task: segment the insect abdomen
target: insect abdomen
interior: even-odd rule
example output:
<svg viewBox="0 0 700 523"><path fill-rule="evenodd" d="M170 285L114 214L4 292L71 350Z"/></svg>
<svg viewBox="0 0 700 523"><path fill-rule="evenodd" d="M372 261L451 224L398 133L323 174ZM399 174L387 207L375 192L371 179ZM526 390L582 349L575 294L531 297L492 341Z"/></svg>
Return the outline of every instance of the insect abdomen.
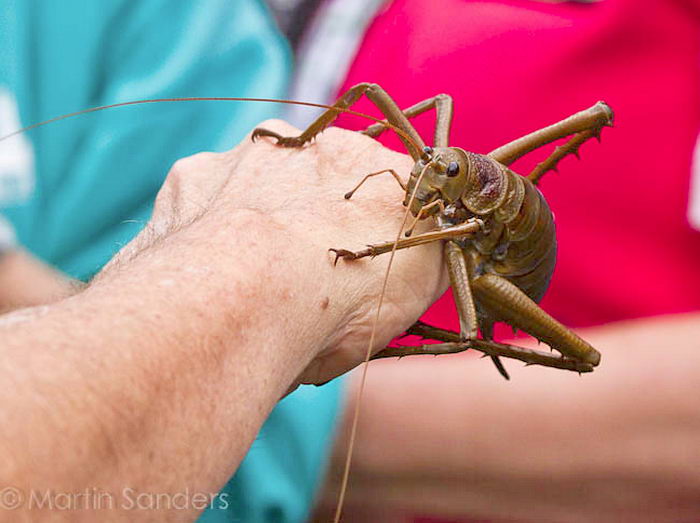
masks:
<svg viewBox="0 0 700 523"><path fill-rule="evenodd" d="M485 221L486 230L478 234L471 242L481 260L481 270L505 277L516 285L532 299L537 302L542 298L549 284L556 260L556 240L553 216L546 201L537 188L526 178L519 175L492 159L482 155L470 154L470 165L477 171L475 176L476 186L467 191L462 199L464 205ZM487 191L490 198L485 198Z"/></svg>

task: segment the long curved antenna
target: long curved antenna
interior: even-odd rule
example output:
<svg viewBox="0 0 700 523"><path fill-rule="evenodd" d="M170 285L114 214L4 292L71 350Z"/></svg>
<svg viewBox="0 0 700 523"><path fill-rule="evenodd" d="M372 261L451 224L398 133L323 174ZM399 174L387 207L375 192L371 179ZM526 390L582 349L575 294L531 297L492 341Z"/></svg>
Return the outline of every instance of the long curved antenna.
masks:
<svg viewBox="0 0 700 523"><path fill-rule="evenodd" d="M401 129L376 117L349 109L338 108L325 104L292 100L265 98L235 97L174 97L172 98L163 98L136 100L117 103L89 108L57 116L44 121L32 124L0 137L0 142L33 129L63 120L99 111L129 106L158 103L183 102L248 102L269 103L288 104L330 109L360 117L379 123L391 129L418 147L412 139Z"/></svg>
<svg viewBox="0 0 700 523"><path fill-rule="evenodd" d="M421 172L416 182L415 187L410 196L403 219L390 254L376 310L362 372L360 386L357 393L352 421L350 437L343 472L340 490L333 523L339 523L342 513L349 476L359 418L361 398L364 391L369 363L379 321L380 314L386 292L390 271L401 235L406 225L415 196L428 166L427 164Z"/></svg>

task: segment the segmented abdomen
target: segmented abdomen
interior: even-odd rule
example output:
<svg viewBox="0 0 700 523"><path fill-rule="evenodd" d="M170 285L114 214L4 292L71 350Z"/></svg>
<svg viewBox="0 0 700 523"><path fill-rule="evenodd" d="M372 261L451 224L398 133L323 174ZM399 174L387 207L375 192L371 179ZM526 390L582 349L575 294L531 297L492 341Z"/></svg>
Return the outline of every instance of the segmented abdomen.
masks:
<svg viewBox="0 0 700 523"><path fill-rule="evenodd" d="M480 215L485 222L485 231L479 233L469 244L477 251L472 255L477 258L480 272L489 272L506 278L516 285L535 301L539 302L547 289L554 269L556 258L556 240L553 216L545 199L536 187L527 179L485 156L473 155L478 158L474 166L489 173L483 179L489 178L489 185L500 188L491 197L496 206L486 214ZM473 200L464 202L468 209Z"/></svg>

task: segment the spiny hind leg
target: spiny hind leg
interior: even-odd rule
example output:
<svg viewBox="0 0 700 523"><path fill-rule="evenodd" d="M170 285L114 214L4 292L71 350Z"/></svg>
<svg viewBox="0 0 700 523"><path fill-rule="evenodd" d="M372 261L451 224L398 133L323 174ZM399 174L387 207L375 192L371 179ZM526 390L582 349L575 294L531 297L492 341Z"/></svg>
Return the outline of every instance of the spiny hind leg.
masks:
<svg viewBox="0 0 700 523"><path fill-rule="evenodd" d="M435 108L436 112L436 119L433 145L436 147L449 147L449 133L453 116L453 102L452 97L446 94L439 94L435 96L422 101L408 108L403 110L403 114L409 119L419 115L431 109ZM380 123L376 123L367 127L362 133L372 137L377 137L387 130L387 126Z"/></svg>
<svg viewBox="0 0 700 523"><path fill-rule="evenodd" d="M476 300L494 317L524 331L545 343L565 356L595 366L599 364L601 354L589 344L544 311L520 289L505 278L491 274L486 274L472 280L472 287Z"/></svg>
<svg viewBox="0 0 700 523"><path fill-rule="evenodd" d="M589 108L552 125L536 131L509 143L490 152L488 156L507 166L526 154L556 140L574 135L568 143L557 148L554 153L531 173L529 177L536 182L548 170L555 168L557 163L568 154L576 154L580 146L590 138L599 137L602 128L613 124L613 111L606 103L601 101Z"/></svg>
<svg viewBox="0 0 700 523"><path fill-rule="evenodd" d="M399 128L407 137L397 133L415 162L420 158L425 145L420 136L400 109L386 91L377 84L369 83L361 83L352 87L346 92L333 104L333 108L325 111L304 131L299 136L291 137L284 137L275 132L262 128L256 128L251 135L253 140L265 136L277 139L277 144L286 147L300 147L311 140L333 122L344 109L348 109L364 94L374 103L386 118L389 123Z"/></svg>
<svg viewBox="0 0 700 523"><path fill-rule="evenodd" d="M579 372L592 372L593 365L569 358L542 351L480 339L471 340L467 342L461 342L459 333L452 331L435 327L419 321L407 330L406 334L419 336L423 338L443 341L444 343L413 346L388 347L374 355L372 359L418 355L438 355L459 353L469 349L477 350L489 356L504 357L522 361L527 365L538 365Z"/></svg>
<svg viewBox="0 0 700 523"><path fill-rule="evenodd" d="M526 177L534 184L537 185L544 174L551 170L556 171L559 162L568 155L572 154L579 158L579 148L587 141L594 137L600 138L600 130L590 129L575 134L564 144L555 148L551 155L537 165Z"/></svg>

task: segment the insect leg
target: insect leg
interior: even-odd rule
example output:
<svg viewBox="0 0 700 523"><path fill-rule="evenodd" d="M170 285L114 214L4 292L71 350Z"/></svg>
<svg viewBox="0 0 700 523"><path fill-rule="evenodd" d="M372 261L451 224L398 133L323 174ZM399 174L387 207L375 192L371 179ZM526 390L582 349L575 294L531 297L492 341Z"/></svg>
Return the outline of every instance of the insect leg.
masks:
<svg viewBox="0 0 700 523"><path fill-rule="evenodd" d="M602 128L613 124L613 110L604 102L600 101L593 106L552 125L536 131L491 151L488 155L502 164L508 166L524 155L547 144L570 135L587 131L591 131L590 137L599 136Z"/></svg>
<svg viewBox="0 0 700 523"><path fill-rule="evenodd" d="M436 147L447 147L449 144L449 135L453 114L453 102L452 97L446 94L440 94L422 101L404 110L403 114L410 119L431 109L436 108L436 122L433 145ZM375 123L367 128L362 133L375 138L382 134L388 128L380 123Z"/></svg>
<svg viewBox="0 0 700 523"><path fill-rule="evenodd" d="M341 112L351 106L364 94L378 107L389 123L401 129L407 136L397 133L415 162L421 157L424 144L423 140L393 100L383 88L376 84L370 83L361 83L352 87L337 100L331 109L326 110L304 131L297 137L283 137L276 133L262 128L254 129L252 136L253 140L262 136L268 136L277 139L278 145L289 147L300 147L312 139L334 121Z"/></svg>
<svg viewBox="0 0 700 523"><path fill-rule="evenodd" d="M600 360L600 353L589 344L544 311L520 289L506 279L492 274L486 274L472 280L472 290L478 302L496 318L524 331L544 342L552 348L569 357L596 366Z"/></svg>
<svg viewBox="0 0 700 523"><path fill-rule="evenodd" d="M476 339L478 326L476 311L470 284L471 279L469 269L464 254L460 246L453 241L447 241L444 248L447 267L451 285L460 323L460 342L469 342ZM506 380L511 379L497 355L491 355L491 359L499 372Z"/></svg>
<svg viewBox="0 0 700 523"><path fill-rule="evenodd" d="M569 358L547 352L479 339L470 340L466 342L459 342L459 333L448 330L437 328L421 322L418 322L408 329L406 333L446 342L445 343L414 346L406 346L388 347L374 355L371 359L377 359L418 355L437 355L458 353L470 349L474 349L490 356L503 357L520 360L529 365L538 365L580 372L593 372L593 365Z"/></svg>
<svg viewBox="0 0 700 523"><path fill-rule="evenodd" d="M547 172L551 170L556 170L557 164L565 157L572 154L578 157L578 151L581 145L590 139L599 136L600 130L594 130L590 129L575 134L572 138L563 145L555 148L552 154L546 159L535 167L526 177L534 184L537 185L542 176Z"/></svg>
<svg viewBox="0 0 700 523"><path fill-rule="evenodd" d="M478 326L477 321L476 310L472 295L467 266L462 249L458 244L453 241L446 241L444 247L444 253L453 294L458 313L460 324L460 341L465 341L476 338Z"/></svg>
<svg viewBox="0 0 700 523"><path fill-rule="evenodd" d="M396 250L401 249L408 248L423 244L441 240L467 237L476 232L482 227L482 223L477 220L464 222L464 223L443 229L428 232L407 238L401 238L396 244ZM354 260L369 256L373 257L382 254L390 252L393 249L395 242L390 241L381 243L370 245L365 249L358 251L351 251L344 249L329 249L336 254L336 263L339 258L343 258L347 260Z"/></svg>

